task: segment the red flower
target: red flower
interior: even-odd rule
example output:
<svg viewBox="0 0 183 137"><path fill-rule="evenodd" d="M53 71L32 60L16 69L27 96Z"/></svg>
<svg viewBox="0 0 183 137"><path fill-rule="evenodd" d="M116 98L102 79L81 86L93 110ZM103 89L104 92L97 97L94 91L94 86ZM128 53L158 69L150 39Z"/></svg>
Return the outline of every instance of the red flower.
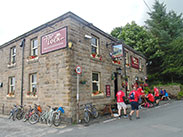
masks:
<svg viewBox="0 0 183 137"><path fill-rule="evenodd" d="M97 57L96 56L96 54L92 54L93 58Z"/></svg>

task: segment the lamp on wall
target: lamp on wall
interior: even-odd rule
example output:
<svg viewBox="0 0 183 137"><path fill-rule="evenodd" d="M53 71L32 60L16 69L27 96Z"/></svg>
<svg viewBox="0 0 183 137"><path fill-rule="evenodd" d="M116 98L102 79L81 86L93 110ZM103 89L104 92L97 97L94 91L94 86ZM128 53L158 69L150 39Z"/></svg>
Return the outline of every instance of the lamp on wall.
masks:
<svg viewBox="0 0 183 137"><path fill-rule="evenodd" d="M91 39L92 37L92 36L85 34L84 38L85 37L87 39Z"/></svg>
<svg viewBox="0 0 183 137"><path fill-rule="evenodd" d="M3 87L3 83L0 83L0 87Z"/></svg>

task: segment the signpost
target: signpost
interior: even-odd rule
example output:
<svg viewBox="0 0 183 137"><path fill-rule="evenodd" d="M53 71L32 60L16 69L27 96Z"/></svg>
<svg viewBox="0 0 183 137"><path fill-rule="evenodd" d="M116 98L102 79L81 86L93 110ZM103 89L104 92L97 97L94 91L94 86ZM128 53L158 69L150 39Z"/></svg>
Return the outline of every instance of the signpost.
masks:
<svg viewBox="0 0 183 137"><path fill-rule="evenodd" d="M78 110L77 108L77 121L79 124L79 108L80 110L79 103L79 76L82 72L82 68L78 65L75 70L77 74L77 96L76 97Z"/></svg>

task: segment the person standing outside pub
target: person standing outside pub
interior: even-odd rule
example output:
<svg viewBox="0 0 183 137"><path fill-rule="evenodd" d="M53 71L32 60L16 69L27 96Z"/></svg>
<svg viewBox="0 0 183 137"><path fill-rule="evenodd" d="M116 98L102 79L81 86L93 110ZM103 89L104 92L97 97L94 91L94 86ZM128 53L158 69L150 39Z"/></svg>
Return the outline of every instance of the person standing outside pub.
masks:
<svg viewBox="0 0 183 137"><path fill-rule="evenodd" d="M156 105L159 105L160 97L158 87L157 89L154 85L154 93Z"/></svg>
<svg viewBox="0 0 183 137"><path fill-rule="evenodd" d="M129 119L132 120L132 116L136 109L136 119L140 119L139 114L139 103L138 103L140 95L139 95L138 91L137 91L135 86L133 86L133 90L130 92L129 97L130 102L131 106L131 111L129 115Z"/></svg>
<svg viewBox="0 0 183 137"><path fill-rule="evenodd" d="M124 118L127 118L126 108L127 108L126 104L124 103L125 97L125 93L121 90L119 90L116 95L117 99L117 105L119 118L120 120L121 116L121 111L123 107L124 113Z"/></svg>

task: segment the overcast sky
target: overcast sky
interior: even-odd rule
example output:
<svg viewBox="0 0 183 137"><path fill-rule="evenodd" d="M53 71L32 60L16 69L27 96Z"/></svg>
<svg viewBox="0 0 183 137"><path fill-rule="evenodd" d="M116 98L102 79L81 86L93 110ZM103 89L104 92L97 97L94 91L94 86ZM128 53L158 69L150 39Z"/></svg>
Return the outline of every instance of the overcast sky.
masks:
<svg viewBox="0 0 183 137"><path fill-rule="evenodd" d="M1 0L0 3L0 45L1 45L43 24L57 17L62 15L67 12L70 11L76 14L85 20L91 23L100 29L108 33L112 31L113 28L126 25L128 23L134 20L138 25L144 25L144 21L148 18L147 11L150 11L145 4L144 1L148 4L151 9L154 2L154 0ZM183 0L160 0L160 2L164 2L167 6L167 10L173 10L179 13L183 12Z"/></svg>

